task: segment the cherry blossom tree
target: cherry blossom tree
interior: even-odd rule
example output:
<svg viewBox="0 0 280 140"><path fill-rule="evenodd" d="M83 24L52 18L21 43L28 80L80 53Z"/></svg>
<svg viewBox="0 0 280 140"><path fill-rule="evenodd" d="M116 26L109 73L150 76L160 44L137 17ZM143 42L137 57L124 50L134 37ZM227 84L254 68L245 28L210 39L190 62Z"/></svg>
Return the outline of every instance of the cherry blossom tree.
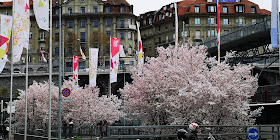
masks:
<svg viewBox="0 0 280 140"><path fill-rule="evenodd" d="M133 82L127 85L120 91L125 101L125 111L132 116L136 115L143 120L144 124L148 125L177 124L184 124L192 122L196 122L200 124L209 125L247 125L255 123L255 119L261 112L261 108L251 112L248 104L251 98L255 93L258 87L257 82L257 77L251 75L252 66L238 64L234 66L227 64L227 59L219 64L215 57L207 57L207 47L203 46L193 47L189 46L173 48L171 45L167 48L162 47L158 48L158 57L154 58L148 58L146 63L142 66L137 66L132 69L132 74ZM143 70L139 74L139 70ZM226 58L230 56L229 53Z"/></svg>
<svg viewBox="0 0 280 140"><path fill-rule="evenodd" d="M100 121L101 120L107 120L108 122L112 122L116 120L119 120L119 116L122 116L122 112L120 110L122 101L117 97L112 95L111 97L103 96L99 97L99 89L96 87L92 88L87 86L83 87L79 87L72 79L70 80L65 80L61 88L68 88L72 91L70 97L72 98L71 102L62 102L62 119L68 120L69 118L73 118L75 122L75 126L87 125L91 125ZM37 128L41 128L48 123L48 106L49 86L48 82L42 83L34 82L28 89L28 123L32 126L34 122ZM24 125L25 103L25 91L20 90L20 95L17 100L14 101L16 108L16 120L18 126ZM58 113L59 109L58 102L59 99L58 94L58 87L52 84L52 121L52 125L57 126L58 122Z"/></svg>

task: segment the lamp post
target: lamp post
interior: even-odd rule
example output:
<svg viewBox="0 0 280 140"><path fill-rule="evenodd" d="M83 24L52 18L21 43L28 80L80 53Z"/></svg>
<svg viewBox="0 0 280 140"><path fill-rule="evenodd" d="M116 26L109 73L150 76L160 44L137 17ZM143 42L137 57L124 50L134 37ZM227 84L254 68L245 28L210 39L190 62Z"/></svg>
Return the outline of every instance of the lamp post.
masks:
<svg viewBox="0 0 280 140"><path fill-rule="evenodd" d="M35 108L35 103L37 99L33 97L33 132L35 135L35 114L34 116Z"/></svg>

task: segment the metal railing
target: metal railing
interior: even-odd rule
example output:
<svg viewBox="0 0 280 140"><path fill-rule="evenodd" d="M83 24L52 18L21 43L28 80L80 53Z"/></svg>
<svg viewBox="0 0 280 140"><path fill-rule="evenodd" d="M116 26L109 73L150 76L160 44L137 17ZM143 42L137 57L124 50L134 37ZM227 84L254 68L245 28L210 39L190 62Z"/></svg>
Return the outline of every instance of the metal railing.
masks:
<svg viewBox="0 0 280 140"><path fill-rule="evenodd" d="M232 42L241 38L243 38L250 35L260 32L269 30L270 28L271 19L269 18L268 18L262 22L259 22L255 24L247 25L243 27L241 27L221 36L221 44L223 44L227 43ZM217 47L217 40L215 37L214 39L210 39L200 43L199 45L205 45L209 48Z"/></svg>

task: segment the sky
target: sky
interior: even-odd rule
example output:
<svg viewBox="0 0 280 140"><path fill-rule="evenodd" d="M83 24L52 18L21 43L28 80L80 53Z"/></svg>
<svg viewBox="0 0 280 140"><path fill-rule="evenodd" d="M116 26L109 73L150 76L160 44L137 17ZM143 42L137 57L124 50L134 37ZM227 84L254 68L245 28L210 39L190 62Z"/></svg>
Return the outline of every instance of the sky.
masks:
<svg viewBox="0 0 280 140"><path fill-rule="evenodd" d="M128 3L134 6L134 13L136 16L140 16L138 15L149 11L158 10L163 6L171 3L175 1L178 2L183 0L126 0ZM271 11L272 1L273 0L248 0L257 4L258 4L261 9L266 9L270 11ZM280 2L279 3L280 5Z"/></svg>

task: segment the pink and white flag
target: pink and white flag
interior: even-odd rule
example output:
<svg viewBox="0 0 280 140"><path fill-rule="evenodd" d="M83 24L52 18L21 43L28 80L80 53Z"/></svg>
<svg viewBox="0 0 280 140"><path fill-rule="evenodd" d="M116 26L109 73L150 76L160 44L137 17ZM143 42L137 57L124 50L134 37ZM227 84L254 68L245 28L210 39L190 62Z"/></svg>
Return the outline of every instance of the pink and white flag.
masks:
<svg viewBox="0 0 280 140"><path fill-rule="evenodd" d="M138 64L144 64L144 55L143 48L142 44L140 31L139 28L140 26L139 22L136 22L137 26L138 36Z"/></svg>
<svg viewBox="0 0 280 140"><path fill-rule="evenodd" d="M9 42L11 37L12 21L12 16L2 15L1 14L0 21L0 25L1 23L0 30L0 73L2 72L5 66L6 62L8 62L9 61L7 57L7 54L9 46Z"/></svg>
<svg viewBox="0 0 280 140"><path fill-rule="evenodd" d="M40 28L44 30L48 30L49 28L49 0L33 0L33 4L34 12L36 19L37 23L39 27Z"/></svg>
<svg viewBox="0 0 280 140"><path fill-rule="evenodd" d="M13 17L14 21L13 30L14 31L13 34L14 38L12 52L13 50L13 63L19 62L22 54L23 48L23 47L28 48L29 44L29 32L30 28L29 24L30 24L29 5L29 0L14 0L14 6Z"/></svg>
<svg viewBox="0 0 280 140"><path fill-rule="evenodd" d="M120 38L111 38L110 41L111 52L110 53L111 62L110 71L111 69L110 74L110 83L118 82L117 81L118 66L119 64L119 58L120 42Z"/></svg>
<svg viewBox="0 0 280 140"><path fill-rule="evenodd" d="M83 51L82 50L81 45L80 48L80 52L82 56L82 59L86 60L86 57Z"/></svg>
<svg viewBox="0 0 280 140"><path fill-rule="evenodd" d="M97 72L98 58L98 48L90 48L89 51L89 86L91 87L95 87L96 85Z"/></svg>
<svg viewBox="0 0 280 140"><path fill-rule="evenodd" d="M46 57L45 59L44 54L42 50L40 48L40 50L42 57L43 61L46 62L47 62Z"/></svg>
<svg viewBox="0 0 280 140"><path fill-rule="evenodd" d="M74 82L75 80L78 84L78 70L79 60L79 56L74 56L73 59L73 70Z"/></svg>

